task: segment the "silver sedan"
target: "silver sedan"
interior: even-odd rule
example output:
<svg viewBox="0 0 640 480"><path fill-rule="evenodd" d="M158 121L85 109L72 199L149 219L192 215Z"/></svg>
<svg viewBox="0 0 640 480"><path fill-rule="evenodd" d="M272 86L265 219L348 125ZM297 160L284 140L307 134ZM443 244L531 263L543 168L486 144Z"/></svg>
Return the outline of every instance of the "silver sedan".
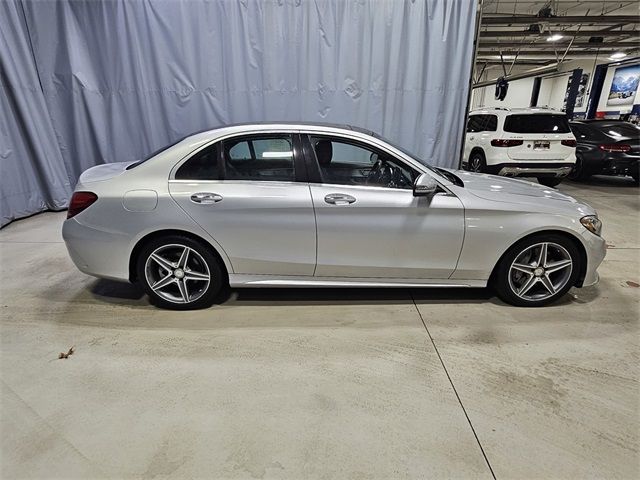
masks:
<svg viewBox="0 0 640 480"><path fill-rule="evenodd" d="M502 300L517 306L543 306L558 299L571 288L596 284L596 270L605 255L605 243L601 236L601 224L593 208L557 191L526 181L425 166L416 157L369 131L346 126L271 123L230 126L191 135L141 161L100 165L85 171L78 181L62 231L70 256L81 271L94 276L141 283L155 305L176 309L204 308L215 302L222 287L484 287L490 284Z"/></svg>

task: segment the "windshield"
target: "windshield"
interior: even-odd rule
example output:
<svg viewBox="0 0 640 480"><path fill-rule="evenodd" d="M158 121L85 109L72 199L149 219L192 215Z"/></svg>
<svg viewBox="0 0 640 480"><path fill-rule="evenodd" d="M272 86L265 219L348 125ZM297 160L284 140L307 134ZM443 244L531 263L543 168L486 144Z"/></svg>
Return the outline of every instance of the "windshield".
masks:
<svg viewBox="0 0 640 480"><path fill-rule="evenodd" d="M570 127L566 116L557 114L515 114L506 116L504 127L504 131L512 133L570 133Z"/></svg>
<svg viewBox="0 0 640 480"><path fill-rule="evenodd" d="M620 123L603 125L601 128L604 133L611 137L616 138L632 138L637 140L640 135L640 128L637 126L630 123L624 123Z"/></svg>
<svg viewBox="0 0 640 480"><path fill-rule="evenodd" d="M383 141L413 159L417 161L422 165L429 169L431 171L435 173L439 173L435 168L430 165L425 163L420 157L406 149L385 138L378 134L374 132L369 132L370 135Z"/></svg>

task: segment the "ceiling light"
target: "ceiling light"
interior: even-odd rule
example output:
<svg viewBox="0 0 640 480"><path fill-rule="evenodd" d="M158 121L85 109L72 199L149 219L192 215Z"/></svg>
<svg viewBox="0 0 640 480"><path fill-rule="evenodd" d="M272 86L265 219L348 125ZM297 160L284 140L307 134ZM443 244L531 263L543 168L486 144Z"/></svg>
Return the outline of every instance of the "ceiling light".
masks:
<svg viewBox="0 0 640 480"><path fill-rule="evenodd" d="M546 40L550 42L554 42L562 39L563 37L562 35L558 34L553 34L553 35L548 36Z"/></svg>
<svg viewBox="0 0 640 480"><path fill-rule="evenodd" d="M619 60L624 58L628 55L626 53L620 52L615 52L617 53L613 53L609 58L611 60Z"/></svg>

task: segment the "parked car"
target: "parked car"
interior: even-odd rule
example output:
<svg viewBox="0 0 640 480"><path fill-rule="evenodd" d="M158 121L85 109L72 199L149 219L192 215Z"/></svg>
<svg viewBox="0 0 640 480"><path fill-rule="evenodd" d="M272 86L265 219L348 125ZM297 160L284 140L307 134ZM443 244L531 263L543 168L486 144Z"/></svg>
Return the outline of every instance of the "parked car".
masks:
<svg viewBox="0 0 640 480"><path fill-rule="evenodd" d="M575 163L575 150L576 142L564 113L544 108L526 108L516 109L497 108L472 111L469 115L462 167L468 171L489 173L513 177L536 177L541 184L552 187L557 186L571 171Z"/></svg>
<svg viewBox="0 0 640 480"><path fill-rule="evenodd" d="M569 122L577 141L576 158L576 166L569 175L570 180L583 181L594 175L625 175L633 177L636 183L640 184L639 168L640 158L640 127L627 122L615 120L582 120Z"/></svg>
<svg viewBox="0 0 640 480"><path fill-rule="evenodd" d="M139 282L156 305L180 310L211 305L224 285L235 287L481 287L490 284L504 301L521 306L543 306L563 296L572 286L592 285L598 280L596 269L606 254L600 221L591 207L557 191L530 182L426 166L413 155L373 133L358 128L300 124L257 124L230 126L192 135L142 161L106 164L94 167L81 174L62 231L70 256L81 271L98 277Z"/></svg>

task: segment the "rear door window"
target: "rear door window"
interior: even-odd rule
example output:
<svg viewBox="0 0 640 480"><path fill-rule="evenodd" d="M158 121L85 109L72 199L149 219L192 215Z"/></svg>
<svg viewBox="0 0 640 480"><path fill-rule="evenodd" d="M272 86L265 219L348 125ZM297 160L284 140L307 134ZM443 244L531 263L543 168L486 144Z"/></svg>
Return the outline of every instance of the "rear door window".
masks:
<svg viewBox="0 0 640 480"><path fill-rule="evenodd" d="M248 137L230 139L224 141L224 180L282 181L295 181L295 172L292 134L262 134Z"/></svg>
<svg viewBox="0 0 640 480"><path fill-rule="evenodd" d="M571 132L566 115L550 114L514 114L506 117L504 127L504 131L512 133L569 133Z"/></svg>

